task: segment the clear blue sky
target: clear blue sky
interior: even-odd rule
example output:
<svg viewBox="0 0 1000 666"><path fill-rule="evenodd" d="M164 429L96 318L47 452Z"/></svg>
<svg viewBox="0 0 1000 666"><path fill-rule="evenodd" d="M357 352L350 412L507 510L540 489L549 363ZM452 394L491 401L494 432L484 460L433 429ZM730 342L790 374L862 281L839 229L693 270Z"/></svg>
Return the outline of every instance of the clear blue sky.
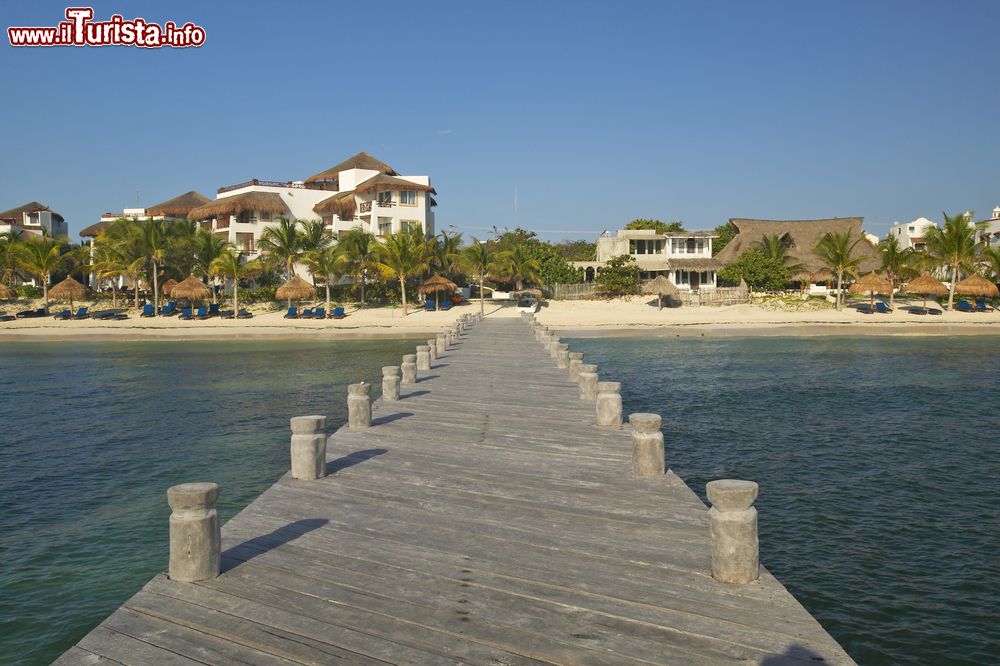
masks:
<svg viewBox="0 0 1000 666"><path fill-rule="evenodd" d="M867 229L882 236L892 222L971 209L984 217L1000 198L1000 2L503 2L346 2L190 3L94 2L97 19L118 13L159 23L192 21L207 28L207 43L199 49L69 48L12 50L4 30L11 25L56 25L66 4L35 0L0 4L3 156L0 162L0 210L38 199L68 218L72 236L106 212L160 201L193 188L214 198L216 188L252 178L287 180L304 178L364 149L405 173L430 175L438 191L437 225L484 237L493 225L541 230L544 238L590 238L639 216L682 221L691 229L712 228L731 217L797 218L862 215Z"/></svg>

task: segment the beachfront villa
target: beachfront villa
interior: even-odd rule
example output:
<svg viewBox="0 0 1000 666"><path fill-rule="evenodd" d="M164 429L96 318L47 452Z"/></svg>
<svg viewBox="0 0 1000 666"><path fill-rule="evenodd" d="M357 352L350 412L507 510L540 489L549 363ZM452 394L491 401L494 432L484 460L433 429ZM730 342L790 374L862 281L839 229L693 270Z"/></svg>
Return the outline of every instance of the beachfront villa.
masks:
<svg viewBox="0 0 1000 666"><path fill-rule="evenodd" d="M102 231L108 228L115 220L125 218L141 221L156 220L181 220L186 219L189 211L212 200L196 191L190 191L146 208L124 208L121 214L109 212L102 214L99 221L81 230L79 234L84 239L93 239Z"/></svg>
<svg viewBox="0 0 1000 666"><path fill-rule="evenodd" d="M46 205L36 202L32 202L0 213L0 233L13 232L19 234L26 234L38 236L47 235L53 237L68 237L68 226L61 215L53 211Z"/></svg>
<svg viewBox="0 0 1000 666"><path fill-rule="evenodd" d="M977 224L978 229L977 236L978 240L988 247L1000 247L1000 206L996 206L993 210L990 218L982 221Z"/></svg>
<svg viewBox="0 0 1000 666"><path fill-rule="evenodd" d="M926 251L926 238L929 229L938 227L936 223L924 217L920 217L908 223L896 223L891 226L888 236L893 236L897 238L901 249L913 249L919 251Z"/></svg>
<svg viewBox="0 0 1000 666"><path fill-rule="evenodd" d="M712 257L712 243L717 234L707 231L659 233L654 230L621 229L613 236L609 234L603 235L596 241L596 261L581 261L571 262L573 266L583 269L586 282L593 282L598 271L608 261L617 256L628 255L634 258L640 270L640 278L645 281L663 275L680 290L712 289L717 286L717 271L721 264Z"/></svg>

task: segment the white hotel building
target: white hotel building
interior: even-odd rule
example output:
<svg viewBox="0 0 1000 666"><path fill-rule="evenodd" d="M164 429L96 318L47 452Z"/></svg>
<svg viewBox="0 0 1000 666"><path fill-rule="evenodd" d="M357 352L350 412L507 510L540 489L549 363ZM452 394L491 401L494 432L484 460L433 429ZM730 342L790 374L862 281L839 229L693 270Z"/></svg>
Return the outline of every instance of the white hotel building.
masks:
<svg viewBox="0 0 1000 666"><path fill-rule="evenodd" d="M43 204L36 202L29 203L7 211L0 212L0 233L13 232L20 235L24 234L38 236L45 234L51 237L61 237L65 238L68 234L68 228L62 216L56 213Z"/></svg>
<svg viewBox="0 0 1000 666"><path fill-rule="evenodd" d="M924 217L920 217L908 223L895 223L890 227L889 236L895 236L898 240L901 249L907 249L911 248L919 251L926 251L926 237L929 229L938 227L936 223Z"/></svg>
<svg viewBox="0 0 1000 666"><path fill-rule="evenodd" d="M659 233L653 230L623 229L617 231L616 236L604 235L596 241L596 262L571 262L575 266L584 269L585 280L589 282L594 280L597 270L614 257L628 255L634 258L643 281L664 275L680 290L714 289L717 285L717 271L721 265L712 257L712 243L717 234L707 231Z"/></svg>

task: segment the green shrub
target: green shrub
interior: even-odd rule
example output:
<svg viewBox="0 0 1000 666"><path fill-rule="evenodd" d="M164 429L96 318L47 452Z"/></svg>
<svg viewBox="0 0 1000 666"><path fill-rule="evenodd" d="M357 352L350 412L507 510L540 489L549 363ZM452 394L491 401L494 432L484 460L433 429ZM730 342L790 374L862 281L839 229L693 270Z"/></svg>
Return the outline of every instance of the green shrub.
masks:
<svg viewBox="0 0 1000 666"><path fill-rule="evenodd" d="M612 296L631 295L637 293L639 288L639 270L634 258L629 255L622 255L609 260L604 266L599 268L595 279L598 289L606 296Z"/></svg>

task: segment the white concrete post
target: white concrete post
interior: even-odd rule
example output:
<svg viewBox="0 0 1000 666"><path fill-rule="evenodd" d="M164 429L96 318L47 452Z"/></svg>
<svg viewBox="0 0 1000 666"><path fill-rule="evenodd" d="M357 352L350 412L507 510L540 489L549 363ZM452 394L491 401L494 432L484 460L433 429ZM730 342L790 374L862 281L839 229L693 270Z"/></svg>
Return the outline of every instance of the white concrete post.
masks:
<svg viewBox="0 0 1000 666"><path fill-rule="evenodd" d="M429 350L430 362L432 363L437 360L437 350L436 339L429 339L427 345Z"/></svg>
<svg viewBox="0 0 1000 666"><path fill-rule="evenodd" d="M569 353L567 344L559 344L556 353L557 368L562 369L568 369L569 363Z"/></svg>
<svg viewBox="0 0 1000 666"><path fill-rule="evenodd" d="M569 352L568 356L569 360L568 371L569 377L572 382L578 383L579 367L583 362L584 353L580 352Z"/></svg>
<svg viewBox="0 0 1000 666"><path fill-rule="evenodd" d="M364 429L371 426L372 417L370 393L370 384L364 382L348 385L348 424L350 428Z"/></svg>
<svg viewBox="0 0 1000 666"><path fill-rule="evenodd" d="M407 354L402 356L401 373L401 384L407 385L416 383L417 368L416 363L416 354Z"/></svg>
<svg viewBox="0 0 1000 666"><path fill-rule="evenodd" d="M435 339L437 356L440 357L446 353L448 344L447 340L447 336L443 334L438 334Z"/></svg>
<svg viewBox="0 0 1000 666"><path fill-rule="evenodd" d="M546 347L549 352L551 357L555 360L556 352L556 347L560 344L560 340L559 336L553 335L550 339Z"/></svg>
<svg viewBox="0 0 1000 666"><path fill-rule="evenodd" d="M326 476L325 468L327 439L325 431L326 425L326 417L318 415L291 417L290 422L292 435L290 448L291 458L291 475L294 479L305 480L313 480Z"/></svg>
<svg viewBox="0 0 1000 666"><path fill-rule="evenodd" d="M394 366L382 366L382 372L383 376L382 383L382 398L384 402L394 401L398 401L400 396L401 372L400 367Z"/></svg>
<svg viewBox="0 0 1000 666"><path fill-rule="evenodd" d="M420 345L416 347L416 364L418 372L421 371L429 371L431 368L430 353L430 347L426 345Z"/></svg>
<svg viewBox="0 0 1000 666"><path fill-rule="evenodd" d="M578 381L580 397L581 400L596 400L597 394L597 386L598 382L597 365L593 364L581 364L579 368Z"/></svg>
<svg viewBox="0 0 1000 666"><path fill-rule="evenodd" d="M713 507L709 510L712 543L712 577L723 583L745 584L759 579L759 549L757 512L753 505L758 493L758 484L750 481L729 479L709 481L706 487L708 498Z"/></svg>
<svg viewBox="0 0 1000 666"><path fill-rule="evenodd" d="M664 439L661 430L662 419L659 415L648 413L634 413L629 415L629 422L632 427L633 450L632 467L634 477L653 477L663 475L665 471Z"/></svg>
<svg viewBox="0 0 1000 666"><path fill-rule="evenodd" d="M167 492L167 499L172 512L169 518L169 560L168 575L171 580L182 582L192 582L211 579L219 576L221 559L221 533L218 515L215 507L219 497L219 486L215 483L187 483L170 487Z"/></svg>
<svg viewBox="0 0 1000 666"><path fill-rule="evenodd" d="M598 426L606 426L617 427L622 425L622 400L620 394L621 384L617 382L598 382L596 404L596 421Z"/></svg>

